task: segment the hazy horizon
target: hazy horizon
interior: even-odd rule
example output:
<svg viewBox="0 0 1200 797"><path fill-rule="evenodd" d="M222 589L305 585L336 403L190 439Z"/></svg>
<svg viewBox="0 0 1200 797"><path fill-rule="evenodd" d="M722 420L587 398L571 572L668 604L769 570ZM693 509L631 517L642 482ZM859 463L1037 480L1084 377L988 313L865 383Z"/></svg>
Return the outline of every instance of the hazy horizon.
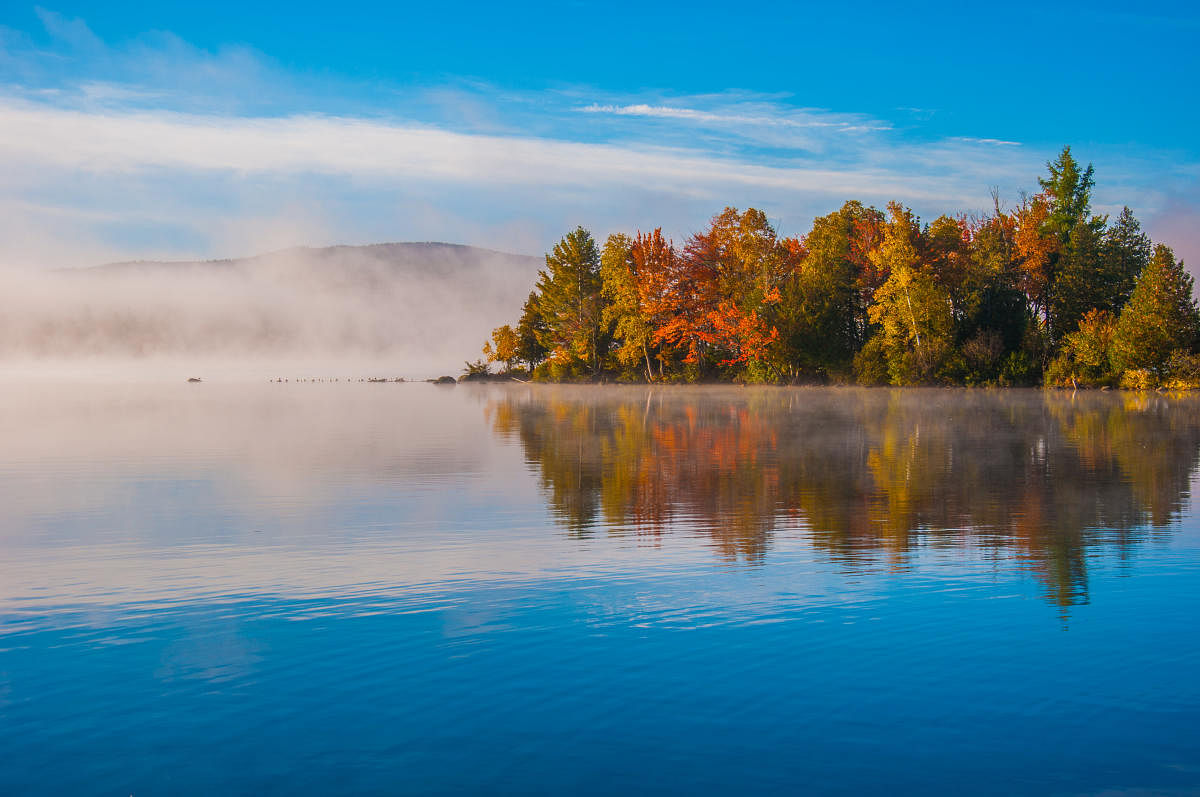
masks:
<svg viewBox="0 0 1200 797"><path fill-rule="evenodd" d="M536 258L436 242L413 242L354 247L292 248L248 257L206 261L143 261L37 273L0 272L0 289L11 307L0 319L0 372L27 373L39 365L74 374L183 372L201 378L218 374L280 378L427 377L461 373L464 361L476 359L490 331L519 308L541 262Z"/></svg>

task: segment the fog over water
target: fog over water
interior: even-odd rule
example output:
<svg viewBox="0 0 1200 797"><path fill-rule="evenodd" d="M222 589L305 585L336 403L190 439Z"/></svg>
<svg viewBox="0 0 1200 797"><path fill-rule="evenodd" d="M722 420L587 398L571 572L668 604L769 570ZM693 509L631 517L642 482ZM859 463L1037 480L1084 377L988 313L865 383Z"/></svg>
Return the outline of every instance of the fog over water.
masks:
<svg viewBox="0 0 1200 797"><path fill-rule="evenodd" d="M1200 635L1200 528L1192 496L1200 457L1200 405L1195 397L1091 391L879 389L220 382L3 382L0 388L0 674L0 793L292 793L759 793L902 794L1192 794L1200 787Z"/></svg>
<svg viewBox="0 0 1200 797"><path fill-rule="evenodd" d="M461 371L463 359L475 359L491 330L518 311L542 262L537 258L445 244L382 244L359 247L295 248L249 258L199 262L138 262L50 272L0 271L0 296L4 296L4 312L0 314L0 373L28 371L83 374L100 371L143 372L176 379L175 367L266 377L320 376L341 378L374 375L421 377Z"/></svg>
<svg viewBox="0 0 1200 797"><path fill-rule="evenodd" d="M52 383L4 384L0 432L4 444L0 544L27 553L45 545L83 568L109 586L87 597L111 601L139 582L136 566L113 584L114 564L140 550L216 545L225 548L218 571L172 571L192 584L254 591L288 574L278 562L259 574L241 558L273 545L276 553L316 555L306 575L336 590L340 571L319 566L336 540L339 559L359 549L414 541L336 518L380 512L378 501L406 497L404 512L381 514L382 529L410 527L454 556L415 557L385 576L368 556L354 564L395 583L472 573L533 576L551 565L537 544L518 554L529 527L460 540L454 526L504 528L513 507L575 541L600 536L674 550L699 548L715 560L759 566L800 541L845 574L911 569L938 551L1028 574L1045 600L1064 608L1089 602L1089 571L1195 534L1190 494L1200 457L1200 405L1195 398L1028 390L558 386L343 384L133 384L97 381L64 387ZM1 580L0 605L45 579L46 569L14 567ZM213 506L228 506L235 513L213 525ZM107 532L80 519L121 520ZM579 551L585 563L598 564L597 551ZM53 516L70 522L45 527Z"/></svg>

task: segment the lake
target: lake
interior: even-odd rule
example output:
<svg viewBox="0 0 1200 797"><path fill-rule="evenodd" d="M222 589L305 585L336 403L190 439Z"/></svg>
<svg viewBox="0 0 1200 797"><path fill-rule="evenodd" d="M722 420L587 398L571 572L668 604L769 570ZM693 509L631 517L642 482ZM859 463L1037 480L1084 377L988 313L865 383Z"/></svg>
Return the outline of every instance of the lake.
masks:
<svg viewBox="0 0 1200 797"><path fill-rule="evenodd" d="M1200 793L1200 521L1191 497L1200 461L1200 399L1152 394L821 388L578 387L267 381L251 383L7 383L0 403L0 792L98 794L791 792L828 794L962 792L981 794Z"/></svg>

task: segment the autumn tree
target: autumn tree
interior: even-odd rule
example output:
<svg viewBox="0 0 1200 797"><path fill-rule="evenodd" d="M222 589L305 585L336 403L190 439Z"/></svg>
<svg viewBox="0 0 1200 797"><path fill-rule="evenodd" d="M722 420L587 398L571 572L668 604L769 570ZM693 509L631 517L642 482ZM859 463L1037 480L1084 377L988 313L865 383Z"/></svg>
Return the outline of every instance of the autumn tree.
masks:
<svg viewBox="0 0 1200 797"><path fill-rule="evenodd" d="M1041 191L1006 211L993 189L994 212L981 216L942 215L923 228L910 210L892 202L886 214L855 201L817 219L803 238L781 238L762 210L726 208L678 248L660 231L608 237L602 252L582 227L564 237L552 250L515 328L499 327L485 350L492 361L528 364L540 378L565 379L608 372L626 379L725 379L783 382L807 378L898 383L941 381L969 384L1108 383L1124 370L1146 373L1155 384L1200 385L1200 356L1194 350L1199 329L1189 279L1167 250L1155 250L1128 207L1113 220L1092 213L1093 167L1082 168L1065 147L1039 180Z"/></svg>
<svg viewBox="0 0 1200 797"><path fill-rule="evenodd" d="M673 247L662 239L660 228L650 236L639 235L634 240L621 233L612 235L606 241L601 258L601 292L605 302L602 314L603 324L610 329L616 346L611 354L621 366L630 367L640 362L644 364L647 382L655 378L651 352L654 345L654 321L652 303L662 289L654 286L663 281L662 272L668 270L673 256ZM659 360L660 377L663 365Z"/></svg>
<svg viewBox="0 0 1200 797"><path fill-rule="evenodd" d="M934 220L926 229L922 236L926 259L939 284L946 290L950 303L952 316L957 327L964 325L977 311L990 275L972 255L973 227L965 217L952 217L944 215Z"/></svg>
<svg viewBox="0 0 1200 797"><path fill-rule="evenodd" d="M953 321L949 294L937 282L931 268L921 262L919 252L922 245L919 225L911 211L894 202L888 205L889 216L881 246L872 255L872 260L889 274L887 281L876 291L869 313L870 321L879 326L880 343L892 384L909 384L930 381L952 345Z"/></svg>
<svg viewBox="0 0 1200 797"><path fill-rule="evenodd" d="M1035 371L1039 359L1026 350L1031 323L1030 308L1020 287L1022 277L1017 255L1016 236L1017 222L1015 216L1002 211L998 196L994 196L995 208L992 214L963 223L970 260L969 292L958 303L960 315L956 318L957 336L963 357L963 368L958 377L970 384L994 383L1025 384L1036 380Z"/></svg>
<svg viewBox="0 0 1200 797"><path fill-rule="evenodd" d="M794 248L800 264L781 289L781 301L776 314L782 345L801 376L826 377L848 373L855 354L867 338L869 322L867 308L875 291L889 276L869 257L882 239L882 213L852 200L835 212L815 219L811 231Z"/></svg>
<svg viewBox="0 0 1200 797"><path fill-rule="evenodd" d="M671 268L665 289L659 300L668 317L655 329L655 340L684 351L684 362L694 367L701 377L713 366L730 367L754 362L766 364L770 346L779 336L768 318L770 307L780 302L780 289L798 265L791 249L781 241L763 211L751 208L744 212L728 207L710 221L709 228L690 237Z"/></svg>
<svg viewBox="0 0 1200 797"><path fill-rule="evenodd" d="M717 283L710 292L712 304L708 306L703 320L710 344L719 357L719 364L724 367L747 365L757 370L750 377L765 378L779 364L771 359L771 347L780 337L773 323L773 309L781 300L780 289L795 272L798 265L793 247L780 240L774 227L761 210L750 208L740 214L736 208L727 208L712 220L708 231L693 238L687 251L690 256L701 256L708 261L700 265L700 272L713 275Z"/></svg>
<svg viewBox="0 0 1200 797"><path fill-rule="evenodd" d="M718 288L716 241L702 232L691 237L679 253L658 234L635 243L641 292L654 327L653 341L665 350L677 352L680 359L703 375L708 359L708 351L713 339L709 325L709 313L717 306Z"/></svg>
<svg viewBox="0 0 1200 797"><path fill-rule="evenodd" d="M1034 317L1049 325L1051 293L1061 242L1049 232L1048 220L1052 211L1051 204L1045 196L1037 195L1022 202L1013 212L1014 225L1013 240L1018 268L1018 285L1026 297Z"/></svg>
<svg viewBox="0 0 1200 797"><path fill-rule="evenodd" d="M718 281L717 292L722 298L735 300L748 310L763 304L765 296L776 292L789 271L776 231L762 210L751 208L740 214L736 208L727 207L723 212L712 219L709 229L704 235L711 244L705 249L715 260L715 274Z"/></svg>
<svg viewBox="0 0 1200 797"><path fill-rule="evenodd" d="M1099 246L1106 219L1091 215L1090 199L1094 181L1094 171L1091 165L1082 171L1068 148L1064 147L1057 159L1047 162L1047 176L1039 179L1042 192L1024 201L1015 211L1016 223L1015 237L1022 279L1021 284L1036 317L1040 317L1050 342L1055 342L1074 329L1080 317L1091 307L1111 305L1100 283L1089 278L1100 263Z"/></svg>
<svg viewBox="0 0 1200 797"><path fill-rule="evenodd" d="M745 364L758 364L770 367L772 345L778 340L778 332L757 309L746 310L731 301L723 301L709 314L714 336L724 353L724 358L719 364L723 366L735 366ZM766 372L757 372L752 376L759 377L765 376Z"/></svg>
<svg viewBox="0 0 1200 797"><path fill-rule="evenodd" d="M488 362L503 362L506 371L512 371L516 362L521 359L520 354L520 340L518 334L511 326L506 324L493 330L491 341L485 343L483 347L483 354Z"/></svg>

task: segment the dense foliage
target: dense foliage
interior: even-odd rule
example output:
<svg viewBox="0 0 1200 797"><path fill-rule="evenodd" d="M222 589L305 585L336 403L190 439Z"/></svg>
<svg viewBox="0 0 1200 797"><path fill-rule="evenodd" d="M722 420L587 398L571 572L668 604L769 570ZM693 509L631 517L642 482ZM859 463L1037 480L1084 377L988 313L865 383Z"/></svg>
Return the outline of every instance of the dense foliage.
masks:
<svg viewBox="0 0 1200 797"><path fill-rule="evenodd" d="M921 384L1187 387L1200 385L1200 315L1192 295L1192 279L1167 246L1153 246L1128 207L1114 220L1092 213L1093 168L1081 169L1067 146L1048 168L1039 193L1006 212L996 198L991 214L942 216L925 225L909 209L893 201L884 212L854 201L816 220L803 238L780 237L762 210L727 208L679 246L660 232L611 235L601 248L583 227L567 234L551 252L516 326L500 326L483 349L488 361L545 380L820 382L908 385Z"/></svg>

